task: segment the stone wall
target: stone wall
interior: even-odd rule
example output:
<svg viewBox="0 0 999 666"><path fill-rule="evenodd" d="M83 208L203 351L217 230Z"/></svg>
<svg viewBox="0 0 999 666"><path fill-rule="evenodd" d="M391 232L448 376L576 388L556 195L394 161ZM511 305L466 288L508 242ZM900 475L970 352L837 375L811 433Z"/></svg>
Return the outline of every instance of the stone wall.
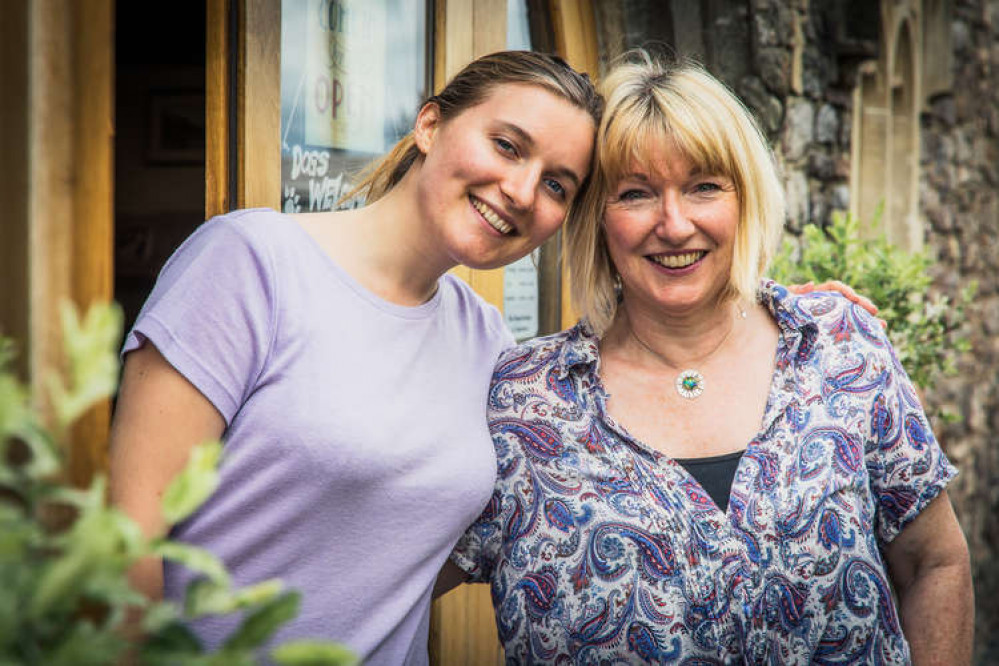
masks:
<svg viewBox="0 0 999 666"><path fill-rule="evenodd" d="M977 602L976 664L999 664L999 337L999 0L953 0L949 40L953 56L952 85L928 101L921 118L919 210L926 246L937 258L933 290L956 296L964 284L977 280L979 293L968 313L966 328L973 349L961 359L960 372L927 392L927 400L945 406L962 417L956 424L934 424L942 444L961 473L949 491L971 548ZM708 65L742 96L772 140L785 174L790 232L797 233L804 224L827 224L833 210L849 210L854 91L861 63L879 57L877 20L870 3L796 0L753 0L716 4L715 22L727 14L736 17L749 9L749 67L724 68L731 58L717 52L705 54Z"/></svg>
<svg viewBox="0 0 999 666"><path fill-rule="evenodd" d="M959 376L945 380L927 395L929 400L944 403L963 417L961 422L938 428L939 436L953 462L963 472L949 490L971 548L976 587L978 660L979 664L999 664L999 175L999 0L956 0L951 31L951 45L954 56L953 85L951 92L934 97L921 120L921 168L920 207L926 220L926 240L939 260L934 275L935 289L951 295L970 280L978 281L978 295L968 314L967 332L972 342L972 351L962 359Z"/></svg>
<svg viewBox="0 0 999 666"><path fill-rule="evenodd" d="M837 31L835 3L811 3L820 7L810 9L807 2L782 0L755 0L750 3L751 53L752 70L733 83L736 90L756 114L764 130L773 142L785 176L789 230L797 233L805 223L827 224L833 210L846 210L849 206L851 108L853 83L849 63L845 73L838 54Z"/></svg>

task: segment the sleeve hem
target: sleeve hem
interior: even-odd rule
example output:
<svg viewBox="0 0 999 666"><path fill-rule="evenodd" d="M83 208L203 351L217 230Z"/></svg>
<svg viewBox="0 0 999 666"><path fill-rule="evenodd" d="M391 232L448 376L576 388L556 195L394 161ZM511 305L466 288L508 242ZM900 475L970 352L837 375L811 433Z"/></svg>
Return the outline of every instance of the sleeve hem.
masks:
<svg viewBox="0 0 999 666"><path fill-rule="evenodd" d="M481 569L476 562L460 551L454 549L449 556L450 561L464 571L470 578L465 582L475 583L484 582Z"/></svg>
<svg viewBox="0 0 999 666"><path fill-rule="evenodd" d="M946 473L941 479L922 489L919 498L900 519L893 524L883 527L881 541L883 546L892 542L904 529L910 523L935 499L958 474L957 469L948 464Z"/></svg>
<svg viewBox="0 0 999 666"><path fill-rule="evenodd" d="M152 315L146 315L139 320L126 339L121 356L142 346L144 340L152 343L169 364L195 387L220 412L228 428L239 407L239 400L232 396L224 384L215 377L198 358L188 351L181 341L176 338L165 325Z"/></svg>

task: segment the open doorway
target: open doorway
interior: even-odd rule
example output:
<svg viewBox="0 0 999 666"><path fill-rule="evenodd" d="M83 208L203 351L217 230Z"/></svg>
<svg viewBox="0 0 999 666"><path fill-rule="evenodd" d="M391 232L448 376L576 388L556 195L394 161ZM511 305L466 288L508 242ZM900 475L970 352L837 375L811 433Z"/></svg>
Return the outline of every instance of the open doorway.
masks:
<svg viewBox="0 0 999 666"><path fill-rule="evenodd" d="M203 221L205 180L205 9L203 3L173 3L168 10L150 14L143 3L117 2L115 24L116 79L115 84L115 209L114 295L125 311L126 327L131 327L162 266L179 244Z"/></svg>

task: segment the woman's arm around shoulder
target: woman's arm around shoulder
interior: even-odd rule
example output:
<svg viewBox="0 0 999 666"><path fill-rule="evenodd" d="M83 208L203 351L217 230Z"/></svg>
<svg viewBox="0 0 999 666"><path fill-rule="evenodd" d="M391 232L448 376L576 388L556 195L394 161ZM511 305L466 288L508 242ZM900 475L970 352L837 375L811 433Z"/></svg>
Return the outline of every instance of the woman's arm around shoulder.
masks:
<svg viewBox="0 0 999 666"><path fill-rule="evenodd" d="M183 468L194 445L221 436L225 426L223 417L210 401L205 397L164 358L152 343L148 342L126 355L122 383L111 428L110 449L110 490L112 502L138 523L148 539L162 536L166 528L161 509L162 497L168 485ZM161 598L163 590L162 562L158 559L139 562L129 575L135 589L154 599Z"/></svg>
<svg viewBox="0 0 999 666"><path fill-rule="evenodd" d="M831 280L815 285L812 281L804 284L795 284L787 285L787 289L795 294L801 295L816 292L826 291L838 293L851 302L862 308L871 314L876 316L880 309L868 298L859 294L850 286L838 280ZM887 327L887 323L883 319L878 319L882 327Z"/></svg>
<svg viewBox="0 0 999 666"><path fill-rule="evenodd" d="M890 575L898 595L903 632L910 644L912 661L916 666L931 665L966 666L971 663L974 622L974 600L967 544L946 492L941 490L940 495L928 504L884 549Z"/></svg>

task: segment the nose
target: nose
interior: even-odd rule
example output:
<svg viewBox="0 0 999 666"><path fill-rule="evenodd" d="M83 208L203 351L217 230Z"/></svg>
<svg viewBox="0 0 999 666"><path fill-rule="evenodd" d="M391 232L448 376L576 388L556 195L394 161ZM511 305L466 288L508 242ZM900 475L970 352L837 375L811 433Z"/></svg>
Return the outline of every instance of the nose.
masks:
<svg viewBox="0 0 999 666"><path fill-rule="evenodd" d="M519 210L530 210L533 205L541 175L539 166L526 163L511 169L509 173L502 180L500 186L503 195L511 205Z"/></svg>
<svg viewBox="0 0 999 666"><path fill-rule="evenodd" d="M680 193L667 190L662 196L660 209L655 231L659 237L671 244L681 245L696 232L696 228L689 217Z"/></svg>

